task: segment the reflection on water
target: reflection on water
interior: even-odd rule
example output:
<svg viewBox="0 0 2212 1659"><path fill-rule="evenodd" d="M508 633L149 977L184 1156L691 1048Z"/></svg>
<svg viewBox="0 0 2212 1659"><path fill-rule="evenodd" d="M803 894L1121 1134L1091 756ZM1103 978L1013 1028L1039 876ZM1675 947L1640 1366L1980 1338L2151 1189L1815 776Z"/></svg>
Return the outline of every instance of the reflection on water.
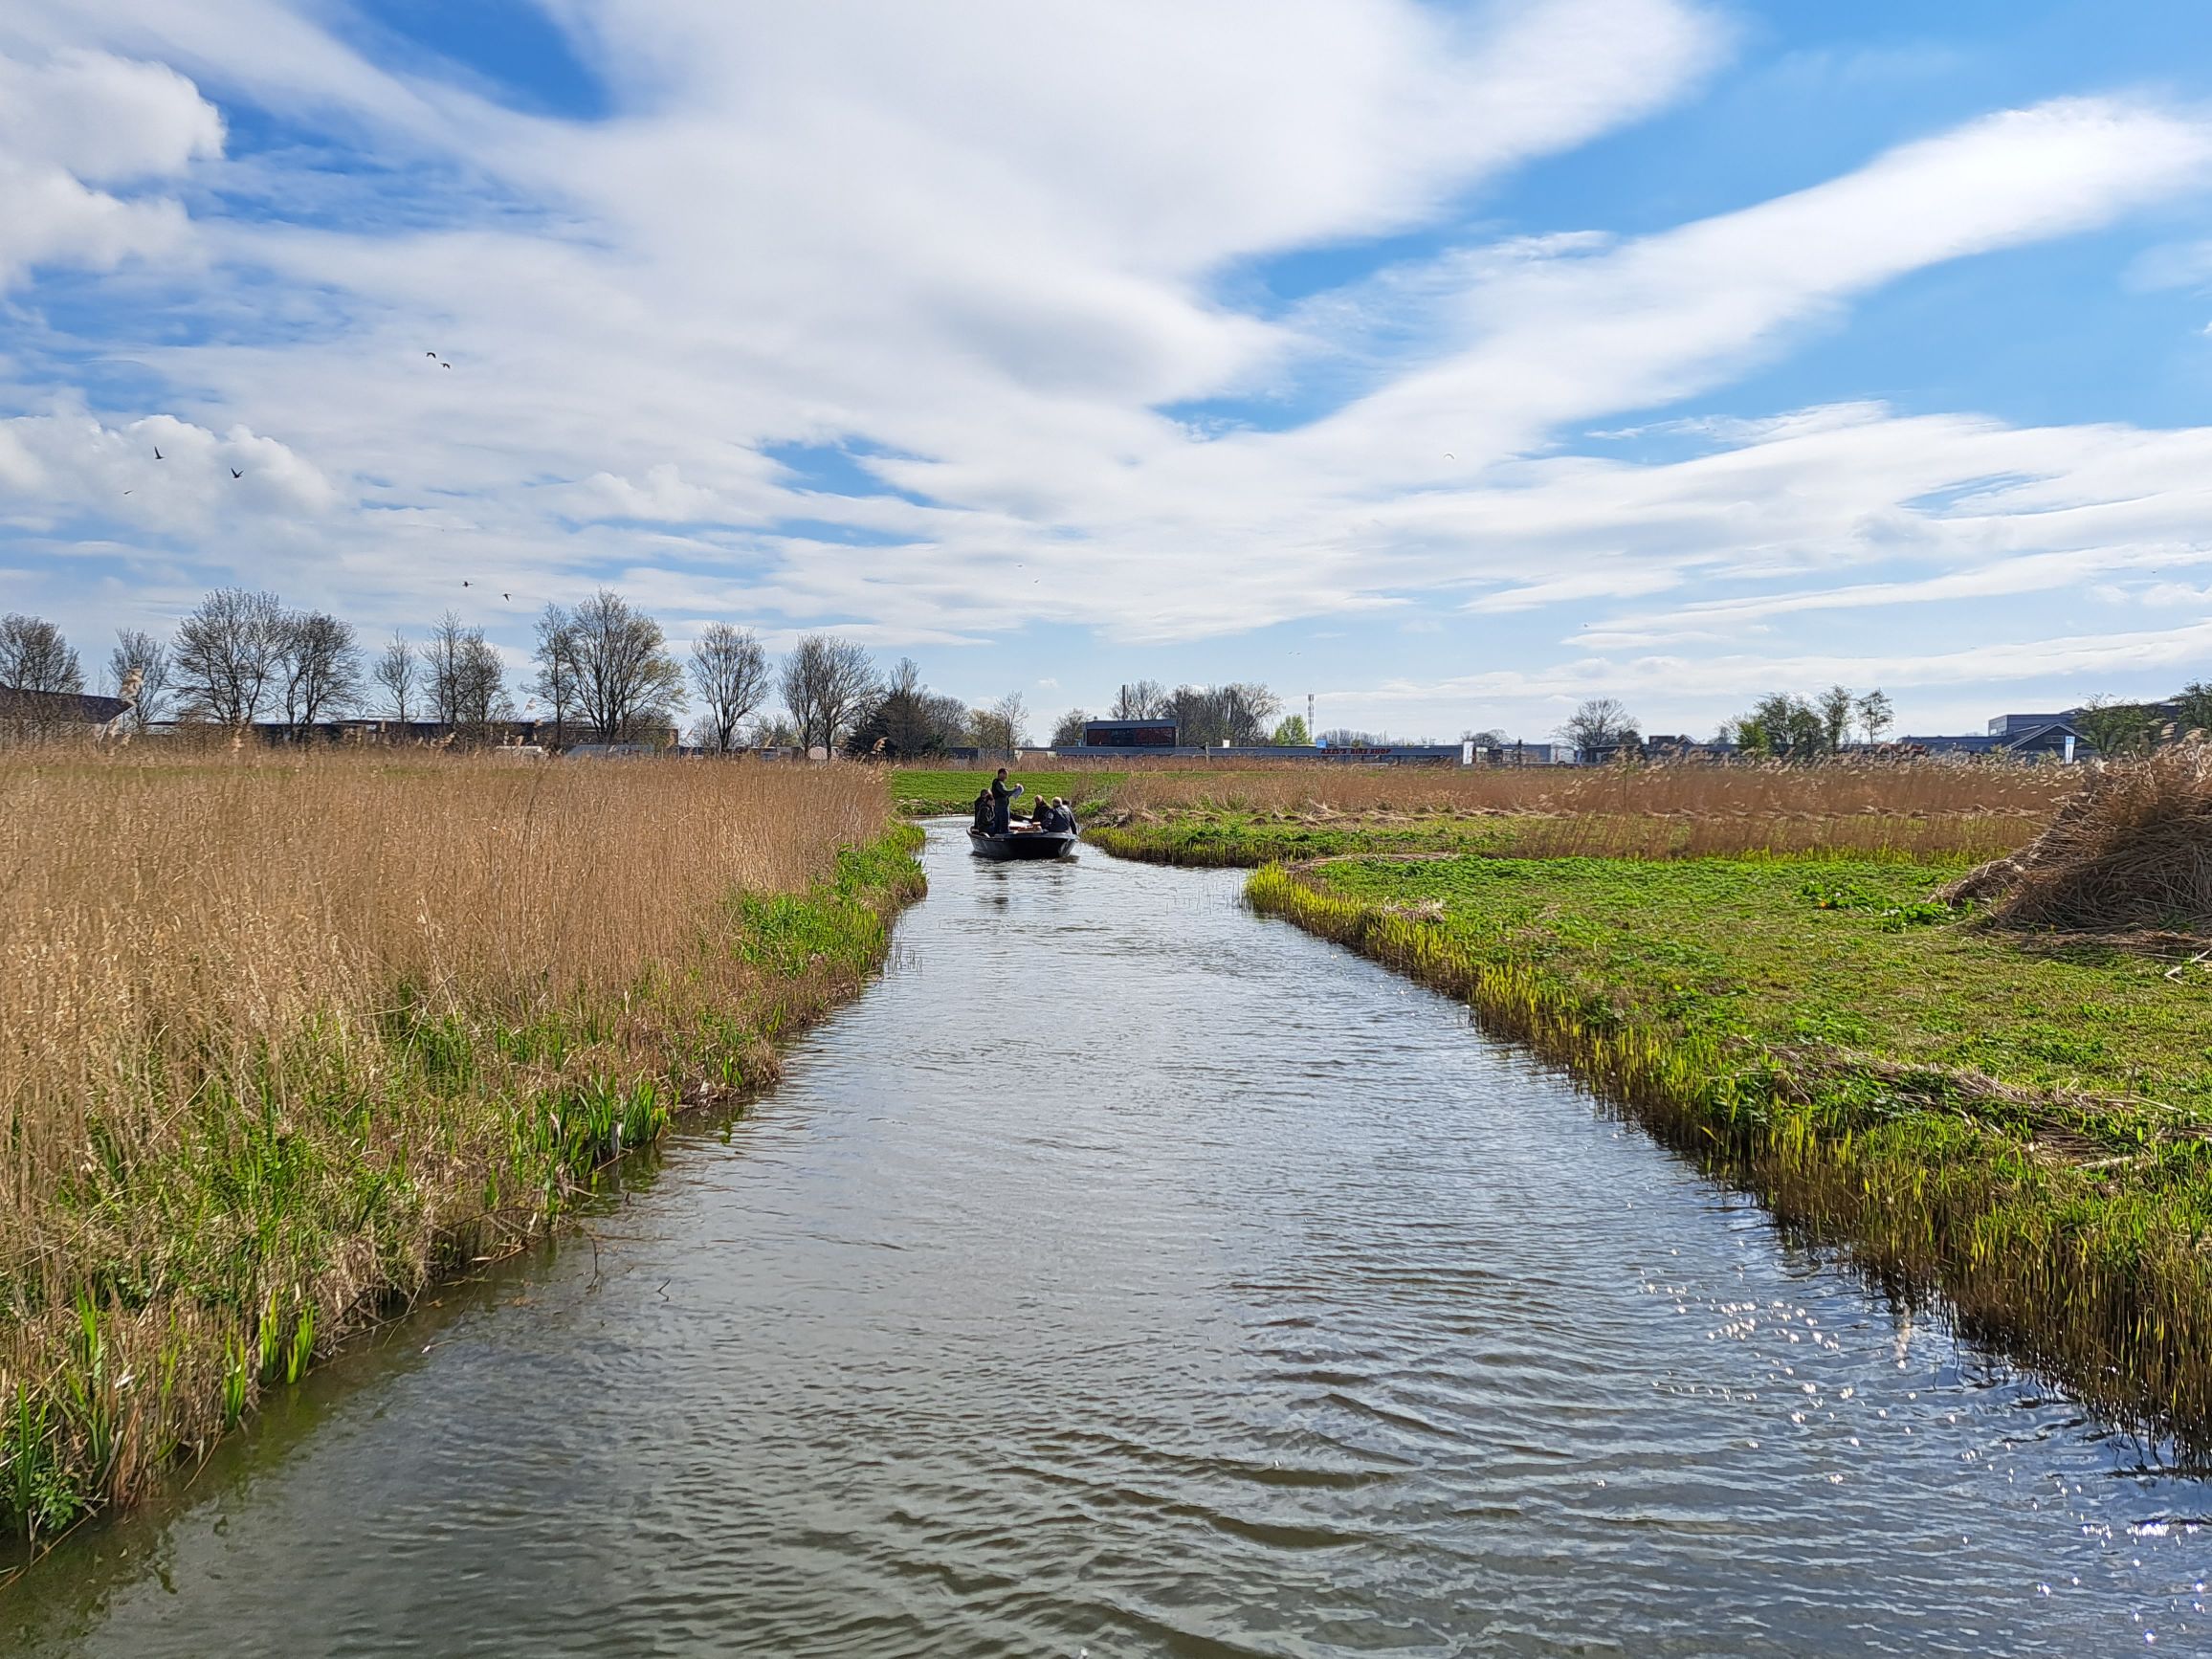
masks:
<svg viewBox="0 0 2212 1659"><path fill-rule="evenodd" d="M695 1135L585 1243L466 1289L319 1380L156 1514L68 1544L0 1603L0 1637L33 1654L1306 1654L2206 1651L2204 1485L2153 1474L2068 1408L1959 1355L1942 1330L1901 1323L1846 1276L1783 1248L1755 1206L1714 1188L1525 1058L1480 1039L1456 1006L1236 906L1238 877L1118 864L995 865L968 859L957 830L932 838L932 896L908 918L886 982L799 1048L785 1085L729 1138Z"/></svg>

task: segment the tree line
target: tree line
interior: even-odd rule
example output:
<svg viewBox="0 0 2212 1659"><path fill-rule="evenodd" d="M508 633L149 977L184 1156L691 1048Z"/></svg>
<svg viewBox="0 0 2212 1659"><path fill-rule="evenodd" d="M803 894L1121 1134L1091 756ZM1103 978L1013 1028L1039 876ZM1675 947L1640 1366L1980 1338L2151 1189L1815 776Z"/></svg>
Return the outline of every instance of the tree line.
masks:
<svg viewBox="0 0 2212 1659"><path fill-rule="evenodd" d="M136 728L169 719L222 727L280 726L299 736L352 717L434 725L463 741L482 741L525 719L552 742L663 741L688 707L691 741L712 751L791 746L880 755L921 756L963 748L1007 753L1030 741L1030 713L1018 691L981 707L929 688L912 659L900 659L886 675L859 643L830 633L806 633L778 664L752 630L719 621L705 627L680 658L656 619L608 588L570 608L549 604L536 621L529 665L518 677L482 630L449 610L419 639L399 631L381 643L365 642L352 625L323 609L287 608L275 593L229 587L207 594L166 639L139 629L120 630L105 667ZM1280 701L1262 685L1173 688L1141 680L1121 688L1114 712L1123 718L1174 717L1190 743L1304 741L1301 719L1270 726ZM0 618L0 687L34 693L81 695L87 688L83 660L51 620L13 613ZM1080 742L1089 715L1076 709L1053 727L1054 744Z"/></svg>

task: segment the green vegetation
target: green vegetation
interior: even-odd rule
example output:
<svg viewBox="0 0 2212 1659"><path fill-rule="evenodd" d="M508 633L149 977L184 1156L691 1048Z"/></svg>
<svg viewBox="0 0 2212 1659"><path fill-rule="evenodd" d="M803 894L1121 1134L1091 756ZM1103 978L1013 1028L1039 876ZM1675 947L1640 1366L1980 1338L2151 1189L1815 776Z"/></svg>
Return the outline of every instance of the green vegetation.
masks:
<svg viewBox="0 0 2212 1659"><path fill-rule="evenodd" d="M968 813L978 793L989 785L994 769L934 769L900 766L890 773L895 809L909 818ZM1123 773L1099 770L1035 771L1021 769L1010 771L1010 779L1026 785L1025 801L1035 796L1064 796L1073 805L1079 817L1097 808L1107 793L1122 780Z"/></svg>
<svg viewBox="0 0 2212 1659"><path fill-rule="evenodd" d="M1512 818L1437 816L1384 823L1346 820L1336 824L1224 809L1175 816L1159 823L1104 824L1085 830L1085 839L1110 853L1149 862L1194 868L1252 868L1274 862L1296 862L1359 853L1510 853L1518 825Z"/></svg>
<svg viewBox="0 0 2212 1659"><path fill-rule="evenodd" d="M2207 969L2106 947L2039 945L1930 900L1958 865L1768 857L1649 861L1461 856L1417 860L1356 857L1299 872L1267 867L1247 887L1252 903L1471 1002L1489 1027L1567 1065L1667 1140L1760 1194L1784 1222L1847 1253L1903 1296L1944 1295L1968 1332L1998 1343L2126 1423L2170 1431L2189 1452L2212 1450L2212 1050Z"/></svg>

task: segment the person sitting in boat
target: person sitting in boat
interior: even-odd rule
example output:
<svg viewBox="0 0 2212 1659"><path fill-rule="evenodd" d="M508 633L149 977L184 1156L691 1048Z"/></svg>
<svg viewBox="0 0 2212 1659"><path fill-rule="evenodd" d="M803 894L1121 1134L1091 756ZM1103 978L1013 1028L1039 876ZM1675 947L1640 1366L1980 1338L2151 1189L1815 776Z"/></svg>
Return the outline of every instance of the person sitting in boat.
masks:
<svg viewBox="0 0 2212 1659"><path fill-rule="evenodd" d="M994 826L994 806L991 793L988 788L980 790L973 807L972 828L976 832L990 833Z"/></svg>
<svg viewBox="0 0 2212 1659"><path fill-rule="evenodd" d="M998 769L989 788L994 809L992 829L995 833L1005 834L1009 831L1010 804L1013 798L1023 792L1024 785L1017 784L1009 785L1007 782L1007 769L1002 766Z"/></svg>
<svg viewBox="0 0 2212 1659"><path fill-rule="evenodd" d="M1077 828L1072 806L1064 797L1056 797L1054 803L1055 813L1054 828L1064 833L1076 833Z"/></svg>

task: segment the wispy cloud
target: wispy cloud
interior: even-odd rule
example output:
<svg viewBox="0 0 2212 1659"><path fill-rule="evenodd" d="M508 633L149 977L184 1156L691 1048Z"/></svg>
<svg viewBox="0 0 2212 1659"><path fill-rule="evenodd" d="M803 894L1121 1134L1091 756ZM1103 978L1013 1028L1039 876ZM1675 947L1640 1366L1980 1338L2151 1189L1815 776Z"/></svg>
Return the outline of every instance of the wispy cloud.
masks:
<svg viewBox="0 0 2212 1659"><path fill-rule="evenodd" d="M2032 428L1845 400L1745 421L1678 408L1840 321L1873 290L1936 265L2089 231L2198 189L2212 160L2212 130L2195 114L2130 98L2065 99L1990 114L1889 149L1813 186L1645 234L1596 225L1486 236L1465 230L1471 193L1692 95L1730 50L1714 13L1675 0L1576 0L1449 10L1401 0L1149 0L1081 13L1012 3L740 8L666 0L565 0L553 11L608 83L608 120L519 115L476 86L375 62L309 5L20 0L1 30L0 283L88 267L102 274L98 321L51 324L0 365L0 507L42 603L92 610L67 548L161 572L149 594L246 578L344 603L370 625L435 614L467 572L515 596L516 616L617 578L684 627L735 612L773 632L830 622L887 646L980 641L1051 624L1135 643L1192 640L1316 616L1496 627L1564 645L1510 682L1524 689L1676 673L1653 646L1732 639L1818 613L1954 606L2200 564L2212 435L2110 425ZM1243 304L1222 276L1260 258L1421 232L1434 252L1364 269L1290 307ZM1191 429L1176 409L1320 380L1338 401L1287 431ZM787 444L852 444L893 495L816 489L770 457ZM1820 659L1787 642L1674 684L1759 684ZM221 107L282 127L284 144L227 144ZM191 464L145 477L135 448L158 429ZM1689 453L1667 462L1618 457L1660 427Z"/></svg>

